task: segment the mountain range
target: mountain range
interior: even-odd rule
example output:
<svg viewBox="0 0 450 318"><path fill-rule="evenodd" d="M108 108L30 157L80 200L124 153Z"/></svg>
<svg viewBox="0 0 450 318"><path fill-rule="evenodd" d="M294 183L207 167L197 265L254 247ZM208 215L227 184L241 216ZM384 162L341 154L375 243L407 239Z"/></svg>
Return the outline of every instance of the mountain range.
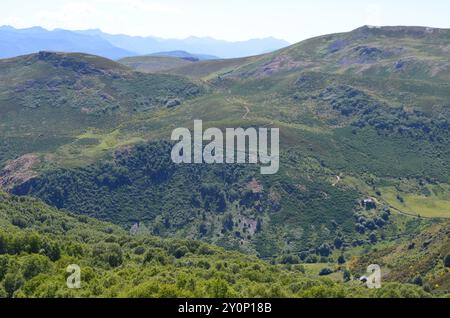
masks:
<svg viewBox="0 0 450 318"><path fill-rule="evenodd" d="M36 27L24 29L18 29L8 26L2 26L0 30L0 58L8 58L43 51L76 52L87 53L109 58L114 60L137 55L146 55L159 52L178 51L185 51L195 54L215 56L222 58L228 58L255 55L272 51L290 45L285 41L272 38L259 39L237 42L229 42L207 38L191 37L182 40L174 39L165 39L154 37L143 37L123 35L111 35L98 30L73 31L58 29L50 31L40 27Z"/></svg>
<svg viewBox="0 0 450 318"><path fill-rule="evenodd" d="M42 52L0 60L0 188L10 194L0 194L1 231L28 240L28 230L34 230L41 241L59 242L63 262L69 257L112 275L124 265L125 270L145 273L174 270L172 277L144 276L153 282L133 287L127 279L118 277L97 293L117 295L117 285L127 286L125 294L211 295L211 290L228 290L230 296L368 296L357 280L374 261L382 267L384 289L369 296L446 296L450 290L450 88L450 30L422 27L364 27L348 32L316 37L267 54L229 59L190 61L168 56L148 56L116 61L86 53ZM256 165L176 165L171 160L171 132L178 127L192 127L194 119L202 119L204 128L271 127L280 129L280 172L275 175L261 175ZM54 257L52 245L43 245L40 260L49 268L39 276L27 276L28 255L38 252L14 250L14 242L4 237L9 262L23 264L20 274L7 268L8 280L0 275L7 295L41 295L56 289L46 285L46 277L62 264ZM140 229L147 239L136 240L124 233ZM190 283L189 276L214 277L213 281ZM74 246L60 238L66 233L74 237ZM253 269L247 267L258 258L264 261ZM160 289L152 279L171 286ZM95 280L87 293L95 296ZM237 254L229 259L224 249ZM329 277L323 287L321 276ZM84 233L81 223L90 225Z"/></svg>

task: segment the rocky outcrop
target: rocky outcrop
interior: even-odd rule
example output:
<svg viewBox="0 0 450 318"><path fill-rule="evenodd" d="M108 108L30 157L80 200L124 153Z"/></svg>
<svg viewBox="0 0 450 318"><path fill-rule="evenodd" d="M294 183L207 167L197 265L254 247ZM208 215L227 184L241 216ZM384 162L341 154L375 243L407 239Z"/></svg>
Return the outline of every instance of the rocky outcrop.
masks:
<svg viewBox="0 0 450 318"><path fill-rule="evenodd" d="M34 165L38 162L38 157L34 154L26 154L15 160L8 161L4 168L0 172L0 189L9 190L15 186L23 183L33 178L37 175L32 169Z"/></svg>

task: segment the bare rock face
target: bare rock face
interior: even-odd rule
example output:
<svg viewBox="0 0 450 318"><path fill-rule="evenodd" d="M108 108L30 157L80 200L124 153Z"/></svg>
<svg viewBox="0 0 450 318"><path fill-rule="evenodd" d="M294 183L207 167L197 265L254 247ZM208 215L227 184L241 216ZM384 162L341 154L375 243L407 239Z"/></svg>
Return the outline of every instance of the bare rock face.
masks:
<svg viewBox="0 0 450 318"><path fill-rule="evenodd" d="M31 168L39 161L37 155L33 154L26 154L19 158L14 160L9 161L6 165L3 170L0 171L0 189L9 190L15 186L23 183L31 179L37 175Z"/></svg>

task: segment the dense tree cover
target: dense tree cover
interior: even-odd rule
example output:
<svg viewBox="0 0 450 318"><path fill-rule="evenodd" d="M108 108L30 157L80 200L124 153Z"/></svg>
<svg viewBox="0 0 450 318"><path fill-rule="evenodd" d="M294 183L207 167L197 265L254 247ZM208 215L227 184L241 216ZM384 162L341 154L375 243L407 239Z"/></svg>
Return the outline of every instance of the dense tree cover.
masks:
<svg viewBox="0 0 450 318"><path fill-rule="evenodd" d="M361 286L355 282L344 284L325 278L310 277L302 273L301 268L272 265L248 256L191 240L161 239L146 235L131 235L117 226L85 217L68 214L51 208L35 199L21 198L0 194L0 297L424 297L431 296L418 287L412 285L388 284L380 290L374 291ZM78 264L81 269L81 289L68 289L65 282L70 274L65 271L69 264Z"/></svg>
<svg viewBox="0 0 450 318"><path fill-rule="evenodd" d="M139 223L147 226L153 235L188 237L205 240L225 247L254 253L264 257L276 257L286 250L287 243L295 253L312 250L309 254L327 257L335 250L359 242L375 242L370 233L383 229L389 220L389 216L382 218L382 212L375 211L356 213L359 206L357 191L335 187L322 177L318 176L314 179L304 175L285 171L275 176L260 176L255 167L240 165L175 165L170 158L171 144L166 142L155 142L141 145L116 153L113 161L104 160L84 168L60 169L46 173L15 188L12 192L18 195L34 195L55 207L113 222L127 228ZM280 231L288 234L279 236Z"/></svg>
<svg viewBox="0 0 450 318"><path fill-rule="evenodd" d="M45 160L39 168L47 172L13 190L16 194L39 197L52 206L72 211L78 215L60 213L33 200L2 196L0 204L0 296L271 296L309 297L378 296L428 296L428 292L445 294L448 289L448 231L427 232L421 219L399 220L379 203L361 206L362 196L375 195L382 202L381 185L396 186L405 179L432 184L449 183L450 173L448 68L444 49L448 42L448 33L427 31L418 37L410 35L423 32L364 28L354 32L318 38L260 58L198 64L211 70L191 70L205 75L207 91L196 82L177 76L134 73L111 61L81 54L42 53L1 62L0 113L0 165L27 153L40 153ZM207 121L224 127L274 125L282 130L282 168L279 175L262 177L249 167L237 166L173 165L169 159L170 145L166 143L145 144L116 151L123 143L161 136L162 128L185 123L181 118L203 118ZM376 261L388 269L387 282L379 291L368 291L350 280L366 273L367 265ZM65 289L66 266L73 263L82 266L84 288L78 291ZM153 238L149 233L163 237L196 238L231 249L257 255L280 265L276 266L194 241ZM324 279L305 277L305 267L320 262ZM96 160L104 153L109 159L85 166L84 159ZM353 259L348 249L363 250L361 258ZM92 220L88 216L111 221L123 228ZM407 196L397 192L398 203L407 203ZM332 282L340 274L348 284ZM79 163L83 168L58 169L54 167L72 167ZM397 244L400 237L412 244ZM411 49L419 54L410 60ZM201 96L192 103L184 101ZM242 109L251 109L242 117ZM120 141L113 134L124 135ZM122 228L131 229L131 236ZM393 46L407 49L392 50Z"/></svg>
<svg viewBox="0 0 450 318"><path fill-rule="evenodd" d="M303 262L317 262L329 257L333 252L350 247L382 242L399 228L393 228L389 215L380 213L382 207L361 212L359 201L369 193L363 182L370 181L367 187L376 187L372 179L379 183L391 182L394 178L423 179L448 183L450 175L448 137L448 91L445 76L433 72L445 68L442 53L405 34L401 45L423 51L427 57L420 62L398 61L394 70L392 56L404 56L404 52L390 52L391 45L399 43L397 37L360 36L358 31L305 42L283 52L249 60L233 61L231 69L222 69L230 61L211 62L211 73L205 75L205 84L178 76L135 73L114 62L82 54L41 53L1 63L3 81L1 107L3 135L0 139L0 162L31 152L42 154L42 162L33 167L43 173L37 178L15 189L13 193L37 196L53 206L111 221L128 228L136 224L145 225L154 235L197 238L232 249L253 253L266 258L281 260L298 257ZM146 138L159 139L174 125L183 125L192 118L201 118L214 125L219 122L221 127L273 125L282 128L282 170L278 176L261 177L250 168L241 166L225 167L197 165L178 167L170 163L168 143L141 145L133 149L124 148L114 154L120 146ZM351 186L343 182L334 183L338 175L359 179ZM417 62L430 72L415 72L408 68ZM112 160L85 166L104 155ZM252 110L242 117L243 106ZM23 136L24 129L34 137ZM444 45L438 38L433 45ZM73 169L55 169L78 166L84 167ZM194 102L184 102L197 97Z"/></svg>

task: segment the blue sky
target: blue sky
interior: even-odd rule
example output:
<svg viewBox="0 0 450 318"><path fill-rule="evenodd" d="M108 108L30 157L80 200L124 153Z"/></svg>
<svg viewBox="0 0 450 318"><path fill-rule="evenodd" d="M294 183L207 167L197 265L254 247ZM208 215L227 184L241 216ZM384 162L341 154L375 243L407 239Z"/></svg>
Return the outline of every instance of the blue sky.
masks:
<svg viewBox="0 0 450 318"><path fill-rule="evenodd" d="M450 0L372 0L367 1L345 0L317 0L313 1L289 0L123 0L0 0L0 25L11 25L17 27L41 26L47 28L84 29L99 28L108 33L163 37L164 38L184 38L190 36L206 36L232 41L271 36L284 39L292 43L311 37L324 34L347 31L366 24L375 25L419 25L446 28L450 28Z"/></svg>

